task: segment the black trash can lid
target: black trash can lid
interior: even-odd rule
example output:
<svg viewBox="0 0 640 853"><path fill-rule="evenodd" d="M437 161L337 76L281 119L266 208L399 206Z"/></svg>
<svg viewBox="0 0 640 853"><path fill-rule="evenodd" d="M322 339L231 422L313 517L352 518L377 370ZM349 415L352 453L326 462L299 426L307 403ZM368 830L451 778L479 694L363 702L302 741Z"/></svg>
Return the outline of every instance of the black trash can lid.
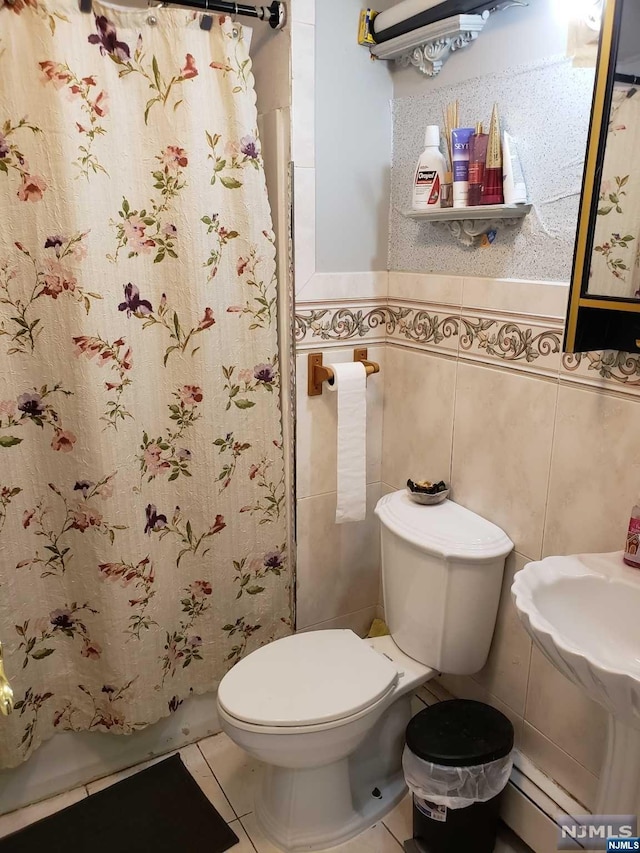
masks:
<svg viewBox="0 0 640 853"><path fill-rule="evenodd" d="M412 718L406 730L406 742L409 749L420 759L436 764L455 767L476 766L489 763L507 756L514 747L514 729L508 718L493 707L471 700L456 699L439 703L425 709Z"/></svg>

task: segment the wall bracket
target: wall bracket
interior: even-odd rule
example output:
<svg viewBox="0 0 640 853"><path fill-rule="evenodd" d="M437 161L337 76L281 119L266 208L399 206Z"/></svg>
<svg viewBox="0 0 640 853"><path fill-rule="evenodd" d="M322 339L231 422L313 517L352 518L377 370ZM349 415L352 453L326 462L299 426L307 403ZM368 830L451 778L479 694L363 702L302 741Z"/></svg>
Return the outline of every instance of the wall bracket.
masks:
<svg viewBox="0 0 640 853"><path fill-rule="evenodd" d="M458 240L461 244L467 247L476 247L480 245L482 241L482 237L486 235L491 231L497 230L502 225L514 227L518 222L517 220L467 220L448 221L447 222L435 223L443 227L450 232L452 236Z"/></svg>
<svg viewBox="0 0 640 853"><path fill-rule="evenodd" d="M532 204L503 204L501 205L486 205L461 209L452 208L423 211L408 210L403 212L405 217L419 221L426 221L443 226L457 239L465 246L471 247L480 245L483 236L503 225L508 226L516 226L532 209Z"/></svg>

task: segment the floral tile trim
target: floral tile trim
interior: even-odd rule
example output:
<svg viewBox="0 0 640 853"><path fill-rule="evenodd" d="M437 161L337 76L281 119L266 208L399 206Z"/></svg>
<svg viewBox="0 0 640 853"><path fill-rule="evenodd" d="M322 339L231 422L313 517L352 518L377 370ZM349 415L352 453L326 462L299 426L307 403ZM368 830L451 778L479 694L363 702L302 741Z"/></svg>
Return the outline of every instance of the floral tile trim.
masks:
<svg viewBox="0 0 640 853"><path fill-rule="evenodd" d="M461 317L460 351L471 351L474 347L485 351L487 355L509 362L520 361L531 364L541 358L546 358L559 354L561 350L561 332L550 329L539 331L534 328L522 326L512 322L501 322L493 319Z"/></svg>
<svg viewBox="0 0 640 853"><path fill-rule="evenodd" d="M319 308L297 311L295 315L295 339L298 346L311 347L323 342L338 343L367 339L384 331L385 338L399 344L405 341L445 352L455 349L462 357L517 365L520 369L527 368L557 371L558 360L565 379L640 396L640 355L614 351L596 351L579 354L562 354L562 329L482 317L459 316L422 308L387 306L376 306L371 308Z"/></svg>
<svg viewBox="0 0 640 853"><path fill-rule="evenodd" d="M403 307L399 308L387 307L388 317L387 328L390 335L398 336L415 343L445 346L447 341L458 338L460 328L459 317L454 315L441 315L427 310ZM455 350L458 346L458 342L453 340Z"/></svg>
<svg viewBox="0 0 640 853"><path fill-rule="evenodd" d="M386 326L386 332L391 335L395 329L395 325L391 317L389 308L381 307L368 310L345 308L336 309L326 308L314 309L307 311L296 312L294 322L294 331L296 343L301 343L308 337L329 341L344 341L365 337L373 331Z"/></svg>
<svg viewBox="0 0 640 853"><path fill-rule="evenodd" d="M296 341L308 343L315 338L325 341L342 341L366 337L384 327L387 337L399 338L414 343L452 349L452 341L455 349L468 352L482 350L488 355L506 362L524 362L528 364L558 355L561 350L561 330L534 328L494 319L465 317L423 309L389 306L373 308L369 310L345 308L336 309L324 308L297 312L295 321Z"/></svg>
<svg viewBox="0 0 640 853"><path fill-rule="evenodd" d="M592 373L619 386L624 386L628 388L640 389L640 355L614 351L596 351L592 352L563 355L562 364L563 370L568 373L580 375L585 378Z"/></svg>

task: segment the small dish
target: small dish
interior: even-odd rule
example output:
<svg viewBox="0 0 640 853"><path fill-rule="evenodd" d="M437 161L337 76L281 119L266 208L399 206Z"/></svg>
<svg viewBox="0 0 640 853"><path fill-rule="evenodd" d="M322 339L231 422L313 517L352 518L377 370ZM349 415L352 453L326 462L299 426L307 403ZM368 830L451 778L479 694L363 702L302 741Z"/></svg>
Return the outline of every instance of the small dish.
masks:
<svg viewBox="0 0 640 853"><path fill-rule="evenodd" d="M428 494L419 492L415 492L408 488L406 489L411 499L415 502L422 505L436 505L441 503L448 498L449 493L449 489L433 494Z"/></svg>
<svg viewBox="0 0 640 853"><path fill-rule="evenodd" d="M436 505L444 501L449 495L449 488L443 480L436 483L427 480L415 481L408 478L407 485L407 491L414 502L424 505Z"/></svg>

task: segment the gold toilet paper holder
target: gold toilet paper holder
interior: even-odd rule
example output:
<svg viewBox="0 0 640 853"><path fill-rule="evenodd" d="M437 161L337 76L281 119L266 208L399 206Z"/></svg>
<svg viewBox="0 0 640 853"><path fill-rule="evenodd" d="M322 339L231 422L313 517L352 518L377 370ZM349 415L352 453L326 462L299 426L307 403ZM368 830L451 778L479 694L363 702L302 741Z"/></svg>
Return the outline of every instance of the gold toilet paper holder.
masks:
<svg viewBox="0 0 640 853"><path fill-rule="evenodd" d="M334 380L334 373L331 367L323 365L323 353L310 353L308 356L308 396L317 396L323 394L323 383L328 381L331 385ZM353 361L362 363L365 367L367 377L381 372L379 364L368 360L368 352L367 348L355 348Z"/></svg>

